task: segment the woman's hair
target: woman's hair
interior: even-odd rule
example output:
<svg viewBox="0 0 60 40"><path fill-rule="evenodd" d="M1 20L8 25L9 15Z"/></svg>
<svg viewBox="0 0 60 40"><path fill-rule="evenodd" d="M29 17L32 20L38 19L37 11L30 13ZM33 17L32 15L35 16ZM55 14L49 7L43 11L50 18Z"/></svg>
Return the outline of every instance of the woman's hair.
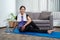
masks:
<svg viewBox="0 0 60 40"><path fill-rule="evenodd" d="M21 11L21 8L27 9L26 8L25 6L21 6L20 9Z"/></svg>

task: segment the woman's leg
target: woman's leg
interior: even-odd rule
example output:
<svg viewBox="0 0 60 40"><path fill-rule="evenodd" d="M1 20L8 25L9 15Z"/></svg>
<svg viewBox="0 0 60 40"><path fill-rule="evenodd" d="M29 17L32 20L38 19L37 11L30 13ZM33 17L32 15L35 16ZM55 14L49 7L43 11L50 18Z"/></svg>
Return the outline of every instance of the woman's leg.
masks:
<svg viewBox="0 0 60 40"><path fill-rule="evenodd" d="M39 29L37 25L32 21L30 24L33 28Z"/></svg>
<svg viewBox="0 0 60 40"><path fill-rule="evenodd" d="M32 21L30 24L32 25L33 29L33 31L45 33L49 33L49 34L53 32L54 30L55 32L55 29L49 30L41 30L37 27L39 26L35 26L37 25ZM35 28L37 29L34 29Z"/></svg>
<svg viewBox="0 0 60 40"><path fill-rule="evenodd" d="M28 26L26 26L25 32L36 32L43 33L47 33L47 30L39 30L39 29Z"/></svg>
<svg viewBox="0 0 60 40"><path fill-rule="evenodd" d="M32 21L29 25L27 25L24 31L31 32L36 32L47 33L47 30L41 30L37 27L39 26L35 26L37 25Z"/></svg>
<svg viewBox="0 0 60 40"><path fill-rule="evenodd" d="M45 33L49 33L49 34L54 30L40 30L33 21L24 28L26 29L22 31L20 27L19 31L22 32L36 32Z"/></svg>

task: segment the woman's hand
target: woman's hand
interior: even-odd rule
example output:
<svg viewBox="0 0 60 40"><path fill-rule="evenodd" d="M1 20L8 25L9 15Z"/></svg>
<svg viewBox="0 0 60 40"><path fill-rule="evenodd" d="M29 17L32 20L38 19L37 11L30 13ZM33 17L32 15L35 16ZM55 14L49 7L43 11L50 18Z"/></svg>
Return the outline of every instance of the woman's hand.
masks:
<svg viewBox="0 0 60 40"><path fill-rule="evenodd" d="M25 27L24 25L21 30L24 31Z"/></svg>

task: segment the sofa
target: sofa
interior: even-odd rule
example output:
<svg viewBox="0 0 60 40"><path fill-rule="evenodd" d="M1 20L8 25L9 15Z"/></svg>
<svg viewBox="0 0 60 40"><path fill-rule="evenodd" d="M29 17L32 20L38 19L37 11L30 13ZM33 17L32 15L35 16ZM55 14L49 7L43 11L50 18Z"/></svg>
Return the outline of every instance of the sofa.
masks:
<svg viewBox="0 0 60 40"><path fill-rule="evenodd" d="M49 30L53 29L53 14L52 16L51 12L46 12L42 11L44 12L26 12L31 18L34 23L38 26L40 30Z"/></svg>

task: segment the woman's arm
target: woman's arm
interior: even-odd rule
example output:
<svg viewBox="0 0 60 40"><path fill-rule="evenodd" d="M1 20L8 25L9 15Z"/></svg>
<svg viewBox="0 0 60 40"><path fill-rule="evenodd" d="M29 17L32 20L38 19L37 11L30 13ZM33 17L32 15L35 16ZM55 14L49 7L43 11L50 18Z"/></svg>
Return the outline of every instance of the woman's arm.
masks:
<svg viewBox="0 0 60 40"><path fill-rule="evenodd" d="M27 19L28 19L26 24L22 27L22 30L24 30L27 25L31 23L31 21L32 21L30 17L28 15Z"/></svg>
<svg viewBox="0 0 60 40"><path fill-rule="evenodd" d="M32 22L30 21L32 21L30 17L28 15L27 19L28 19L26 24L23 26L26 26Z"/></svg>

